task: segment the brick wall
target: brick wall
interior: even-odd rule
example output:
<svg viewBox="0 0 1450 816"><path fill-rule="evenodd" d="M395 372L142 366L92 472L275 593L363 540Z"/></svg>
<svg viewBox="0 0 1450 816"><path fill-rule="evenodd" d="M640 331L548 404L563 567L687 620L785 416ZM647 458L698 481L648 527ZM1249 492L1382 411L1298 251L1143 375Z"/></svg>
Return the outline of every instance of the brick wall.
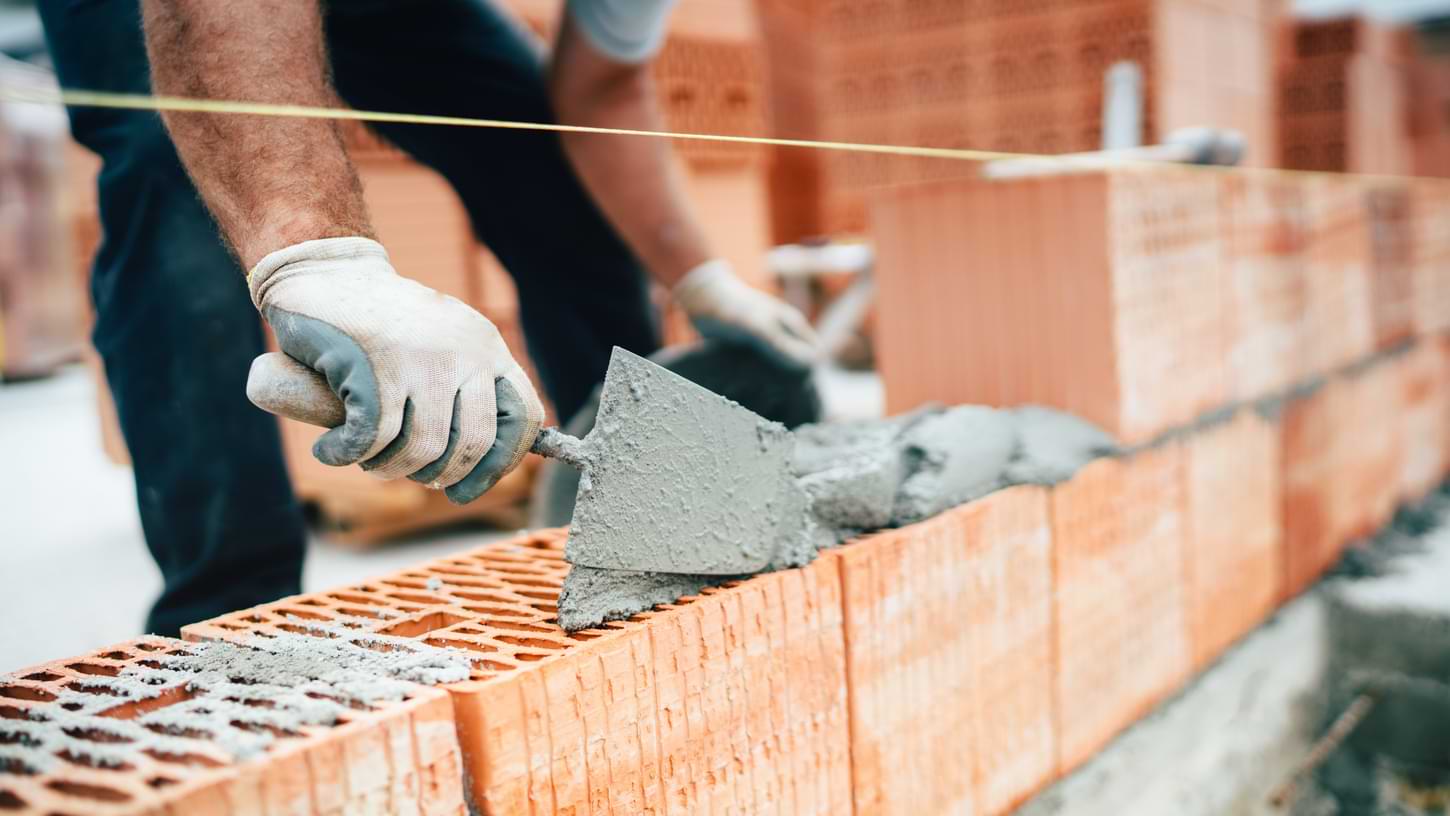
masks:
<svg viewBox="0 0 1450 816"><path fill-rule="evenodd" d="M774 122L783 137L1037 153L1057 153L1100 149L1104 72L1115 62L1132 59L1144 71L1144 141L1151 144L1176 128L1207 125L1235 128L1246 136L1250 164L1270 164L1276 142L1277 123L1266 78L1271 76L1277 37L1278 5L1254 0L1206 4L1181 0L1119 0L1061 5L982 2L905 2L756 0L767 36L777 110L789 111ZM868 228L865 190L925 178L964 177L976 173L971 163L840 153L805 156L784 149L774 188L784 195L814 197L813 220L803 216L778 226L777 240L792 241L811 234L858 233Z"/></svg>
<svg viewBox="0 0 1450 816"><path fill-rule="evenodd" d="M1420 336L1441 331L1450 323L1449 188L1442 182L1142 168L1062 174L1031 179L954 181L908 185L876 194L872 208L880 285L876 351L891 413L934 401L1010 405L1034 401L1078 413L1130 442L1146 441L1227 402L1259 399L1344 368Z"/></svg>

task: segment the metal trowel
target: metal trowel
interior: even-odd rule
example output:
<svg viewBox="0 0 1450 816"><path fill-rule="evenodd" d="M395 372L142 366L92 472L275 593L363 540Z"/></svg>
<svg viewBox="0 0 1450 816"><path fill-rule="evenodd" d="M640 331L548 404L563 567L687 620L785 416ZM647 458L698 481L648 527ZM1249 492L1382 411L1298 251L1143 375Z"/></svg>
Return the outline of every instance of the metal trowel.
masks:
<svg viewBox="0 0 1450 816"><path fill-rule="evenodd" d="M531 451L572 464L582 472L566 552L570 564L603 569L707 575L739 575L803 562L813 553L806 498L790 474L789 461L793 443L785 426L772 422L645 359L616 347L610 359L594 429L581 440L552 427L542 430ZM319 374L281 353L264 354L254 362L248 392L254 403L269 412L323 427L335 427L344 421L343 406Z"/></svg>

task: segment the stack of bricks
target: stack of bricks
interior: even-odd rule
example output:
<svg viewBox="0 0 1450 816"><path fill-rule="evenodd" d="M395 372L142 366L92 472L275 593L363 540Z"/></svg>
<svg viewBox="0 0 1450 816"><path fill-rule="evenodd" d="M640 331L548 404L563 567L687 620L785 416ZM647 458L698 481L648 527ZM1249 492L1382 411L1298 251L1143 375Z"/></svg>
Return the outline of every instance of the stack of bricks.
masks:
<svg viewBox="0 0 1450 816"><path fill-rule="evenodd" d="M793 138L1035 153L1099 150L1106 69L1118 61L1134 61L1144 73L1144 143L1152 143L1178 128L1196 126L1230 127L1245 134L1251 163L1269 164L1275 139L1273 101L1264 84L1273 63L1277 5L1266 0L1114 0L1048 5L978 0L940 0L936 2L759 0L770 39L772 65L801 66L771 74L778 108L792 110L792 117L777 119L778 135ZM774 191L817 190L816 223L793 225L799 233L777 234L777 240L796 240L807 234L858 233L866 229L865 189L912 180L972 175L976 169L969 163L832 152L810 157L785 148Z"/></svg>
<svg viewBox="0 0 1450 816"><path fill-rule="evenodd" d="M1415 61L1414 44L1409 31L1353 16L1329 20L1299 21L1285 29L1284 59L1278 70L1280 141L1279 166L1295 169L1367 173L1406 174L1413 168L1410 134L1411 106L1411 64Z"/></svg>
<svg viewBox="0 0 1450 816"><path fill-rule="evenodd" d="M193 697L186 680L152 675L149 695L130 700L109 681L140 669L162 669L166 660L187 654L188 644L167 638L148 637L17 672L0 680L0 812L116 816L210 813L243 816L294 814L375 813L462 816L466 811L450 697L439 690L416 685L402 701L355 705L333 724L286 728L266 725L266 700L252 700L251 711L260 712L247 728L276 738L256 756L241 760L212 733L166 716ZM75 713L94 702L99 713L85 716ZM140 740L155 740L155 747L140 748Z"/></svg>

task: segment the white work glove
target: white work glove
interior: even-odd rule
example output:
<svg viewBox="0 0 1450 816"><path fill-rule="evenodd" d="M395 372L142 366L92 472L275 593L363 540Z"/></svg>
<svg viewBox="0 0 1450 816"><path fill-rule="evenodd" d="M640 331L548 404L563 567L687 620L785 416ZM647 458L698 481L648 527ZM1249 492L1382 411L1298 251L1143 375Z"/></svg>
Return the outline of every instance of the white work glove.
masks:
<svg viewBox="0 0 1450 816"><path fill-rule="evenodd" d="M818 353L816 335L805 317L790 305L745 283L735 275L727 261L716 259L697 266L674 287L672 293L702 336L737 342L749 342L787 364L804 368L817 363Z"/></svg>
<svg viewBox="0 0 1450 816"><path fill-rule="evenodd" d="M253 301L271 326L283 353L322 375L346 411L343 423L325 434L314 444L314 455L325 464L340 466L356 463L385 480L405 476L444 491L457 504L474 500L515 467L529 450L542 424L543 408L536 392L492 323L466 304L397 274L381 244L359 236L308 241L268 254L247 277ZM255 364L247 389L254 402L271 407L289 396L265 392L281 388Z"/></svg>

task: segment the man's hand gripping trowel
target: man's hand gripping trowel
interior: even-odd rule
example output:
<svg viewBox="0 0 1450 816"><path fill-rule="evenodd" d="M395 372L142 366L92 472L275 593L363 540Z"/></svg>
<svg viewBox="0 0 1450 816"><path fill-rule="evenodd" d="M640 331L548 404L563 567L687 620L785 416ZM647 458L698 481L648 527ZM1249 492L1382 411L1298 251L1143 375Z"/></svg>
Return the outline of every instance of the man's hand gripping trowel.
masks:
<svg viewBox="0 0 1450 816"><path fill-rule="evenodd" d="M808 563L815 551L808 501L789 470L793 444L789 430L638 356L615 347L609 365L593 430L580 440L554 428L545 428L531 447L534 453L562 460L582 471L565 557L573 567L559 602L561 625L572 630L633 614L657 603L668 603L724 578ZM254 361L249 392L257 406L276 414L330 429L344 423L344 407L320 375L282 353L269 353Z"/></svg>

